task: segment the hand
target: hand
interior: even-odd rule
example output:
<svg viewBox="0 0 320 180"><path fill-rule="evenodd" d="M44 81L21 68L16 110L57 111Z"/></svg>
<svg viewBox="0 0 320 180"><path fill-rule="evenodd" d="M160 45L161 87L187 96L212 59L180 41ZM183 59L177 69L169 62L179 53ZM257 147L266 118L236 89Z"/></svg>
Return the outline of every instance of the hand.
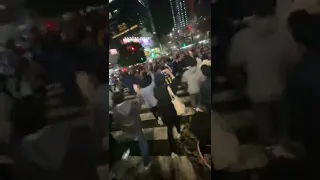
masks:
<svg viewBox="0 0 320 180"><path fill-rule="evenodd" d="M139 92L139 88L137 84L133 84L133 87L136 93L138 93Z"/></svg>

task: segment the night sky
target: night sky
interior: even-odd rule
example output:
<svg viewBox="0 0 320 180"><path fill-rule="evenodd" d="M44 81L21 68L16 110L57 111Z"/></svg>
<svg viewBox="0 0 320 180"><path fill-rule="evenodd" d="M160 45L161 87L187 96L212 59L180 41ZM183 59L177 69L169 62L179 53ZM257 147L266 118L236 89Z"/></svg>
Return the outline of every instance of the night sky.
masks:
<svg viewBox="0 0 320 180"><path fill-rule="evenodd" d="M149 0L150 7L151 13L153 17L156 28L157 33L159 37L160 37L167 34L172 31L173 26L173 22L171 13L170 4L169 0Z"/></svg>
<svg viewBox="0 0 320 180"><path fill-rule="evenodd" d="M101 5L106 3L106 1L104 0L25 0L25 5L28 9L32 9L40 15L43 16L54 16L62 14L62 13L74 10L78 10L85 7L92 5Z"/></svg>

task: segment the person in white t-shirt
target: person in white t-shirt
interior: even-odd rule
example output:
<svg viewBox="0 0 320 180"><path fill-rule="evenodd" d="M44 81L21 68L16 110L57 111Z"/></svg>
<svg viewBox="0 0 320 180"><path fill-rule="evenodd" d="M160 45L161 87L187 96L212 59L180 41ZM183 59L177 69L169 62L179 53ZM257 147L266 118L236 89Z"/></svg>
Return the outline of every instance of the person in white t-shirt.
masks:
<svg viewBox="0 0 320 180"><path fill-rule="evenodd" d="M200 91L200 87L201 83L205 80L205 77L198 66L198 62L194 59L193 60L189 60L190 65L187 70L183 73L181 81L183 83L187 83L188 87L187 91L190 94L192 107L196 108L196 107L198 104L200 99L199 95Z"/></svg>
<svg viewBox="0 0 320 180"><path fill-rule="evenodd" d="M253 103L255 117L257 122L260 142L265 143L275 137L273 130L276 125L273 121L284 128L280 123L283 118L279 118L276 114L280 113L279 110L282 95L288 72L291 68L300 58L297 47L290 34L283 30L279 25L275 12L275 7L269 4L260 3L256 8L255 13L249 23L249 27L244 29L235 35L231 47L229 57L229 65L234 68L237 67L244 67L247 74L247 83L246 88L248 96ZM282 132L277 132L278 136Z"/></svg>

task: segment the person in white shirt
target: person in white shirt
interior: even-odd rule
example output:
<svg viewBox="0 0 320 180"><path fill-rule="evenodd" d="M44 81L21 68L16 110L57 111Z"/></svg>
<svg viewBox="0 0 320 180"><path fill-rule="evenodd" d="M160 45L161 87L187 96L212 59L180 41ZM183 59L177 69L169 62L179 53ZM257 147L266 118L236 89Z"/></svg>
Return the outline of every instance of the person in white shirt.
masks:
<svg viewBox="0 0 320 180"><path fill-rule="evenodd" d="M200 91L200 87L201 83L205 80L205 76L202 73L198 66L198 64L197 60L193 59L194 60L189 60L191 66L183 73L181 81L183 83L187 83L188 87L187 91L190 94L192 107L196 108L196 107L198 104L200 99L199 95Z"/></svg>
<svg viewBox="0 0 320 180"><path fill-rule="evenodd" d="M154 116L158 121L159 124L163 124L161 118L158 113L157 105L158 101L154 96L154 86L155 88L154 75L151 73L150 72L151 78L151 79L145 77L140 86L135 84L134 86L134 90L135 90L138 96L142 97L143 100L148 109L152 112Z"/></svg>
<svg viewBox="0 0 320 180"><path fill-rule="evenodd" d="M235 68L244 67L247 74L247 83L246 88L248 96L253 103L255 117L257 122L259 137L261 143L267 143L270 139L275 138L273 130L275 125L272 121L277 122L279 127L281 121L279 117L273 118L280 111L280 102L286 80L287 73L290 69L300 58L296 45L291 35L279 27L278 21L275 12L275 7L270 4L261 3L257 5L254 15L249 23L249 27L236 34L231 45L229 57L229 66Z"/></svg>

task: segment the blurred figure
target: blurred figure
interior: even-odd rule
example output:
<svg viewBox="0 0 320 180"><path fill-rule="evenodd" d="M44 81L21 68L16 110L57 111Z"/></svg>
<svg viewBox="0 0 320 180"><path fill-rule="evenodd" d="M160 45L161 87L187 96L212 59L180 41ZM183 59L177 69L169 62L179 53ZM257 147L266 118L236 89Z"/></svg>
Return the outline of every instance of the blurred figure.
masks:
<svg viewBox="0 0 320 180"><path fill-rule="evenodd" d="M167 85L168 86L172 89L173 93L177 93L177 83L178 83L176 79L171 72L167 68L166 72L169 76L170 75L173 81L169 86L165 81L165 77L164 75L159 73L155 73L155 82L154 95L158 102L157 105L160 115L164 124L167 125L168 129L167 131L168 139L170 147L171 155L174 156L179 153L178 148L175 142L173 135L173 129L174 125L177 129L177 131L180 135L181 131L180 122L180 118L177 114L175 109L171 101L171 98L167 89Z"/></svg>
<svg viewBox="0 0 320 180"><path fill-rule="evenodd" d="M130 73L130 74L127 72L123 72L123 74L121 78L122 83L129 89L130 95L134 95L135 93L134 89L133 88L133 84L139 84L140 82L138 78L136 77L135 76L135 75Z"/></svg>
<svg viewBox="0 0 320 180"><path fill-rule="evenodd" d="M200 85L204 80L205 82L205 78L202 73L198 66L198 62L193 58L192 57L188 57L189 59L187 60L189 65L190 65L188 69L183 74L181 81L183 83L187 83L188 89L188 93L190 94L192 107L195 108L199 105L200 101Z"/></svg>
<svg viewBox="0 0 320 180"><path fill-rule="evenodd" d="M40 129L47 125L46 114L45 80L45 72L42 66L37 63L33 63L28 66L25 72L23 72L21 79L16 82L12 81L14 84L7 84L11 90L15 90L17 92L11 91L14 96L14 104L11 111L11 120L13 127L12 138L12 142L14 143L18 142L25 136L36 132Z"/></svg>
<svg viewBox="0 0 320 180"><path fill-rule="evenodd" d="M157 103L158 103L157 99L154 96L154 86L155 88L154 76L152 73L150 77L145 74L144 78L140 86L140 88L138 87L135 88L135 90L138 96L142 97L142 98L146 105L148 109L152 112L154 116L158 121L159 124L162 124L161 118L158 113Z"/></svg>
<svg viewBox="0 0 320 180"><path fill-rule="evenodd" d="M140 114L142 103L138 100L137 99L124 101L124 97L123 93L119 92L115 92L113 96L113 107L111 110L112 112L113 122L121 127L122 131L132 134L136 136L139 142L139 145L140 149L143 159L144 166L146 170L150 168L151 166L151 160L149 154L149 149L147 141L144 136L141 125L141 119Z"/></svg>
<svg viewBox="0 0 320 180"><path fill-rule="evenodd" d="M292 34L297 44L304 49L304 54L303 59L294 69L290 75L287 85L286 94L287 105L290 107L293 129L292 134L294 139L302 141L306 148L309 156L310 154L310 166L312 169L309 179L319 179L318 170L315 166L320 159L319 153L320 149L319 138L320 138L319 127L319 121L320 93L320 76L319 72L320 66L320 38L319 34L320 28L320 14L310 14L304 10L300 10L292 13L287 21Z"/></svg>
<svg viewBox="0 0 320 180"><path fill-rule="evenodd" d="M280 118L282 95L288 72L294 64L296 64L300 58L297 48L291 36L280 29L283 29L278 26L277 18L275 14L275 0L271 1L267 1L257 2L255 7L254 16L249 24L249 27L244 29L234 36L229 58L229 65L234 68L242 68L247 74L247 94L253 103L254 112L258 130L260 143L264 144L269 142L273 138L283 136L283 133L286 126L283 123L284 118Z"/></svg>
<svg viewBox="0 0 320 180"><path fill-rule="evenodd" d="M201 83L200 88L200 95L201 101L200 99L201 104L205 106L207 112L210 112L211 110L212 103L211 102L212 98L211 83L212 80L211 75L211 61L209 66L209 64L204 64L200 66L202 72L205 77L205 80Z"/></svg>
<svg viewBox="0 0 320 180"><path fill-rule="evenodd" d="M43 48L43 36L39 28L35 26L31 28L28 36L30 45L29 50L32 55L33 60L37 62L41 62L41 56Z"/></svg>

